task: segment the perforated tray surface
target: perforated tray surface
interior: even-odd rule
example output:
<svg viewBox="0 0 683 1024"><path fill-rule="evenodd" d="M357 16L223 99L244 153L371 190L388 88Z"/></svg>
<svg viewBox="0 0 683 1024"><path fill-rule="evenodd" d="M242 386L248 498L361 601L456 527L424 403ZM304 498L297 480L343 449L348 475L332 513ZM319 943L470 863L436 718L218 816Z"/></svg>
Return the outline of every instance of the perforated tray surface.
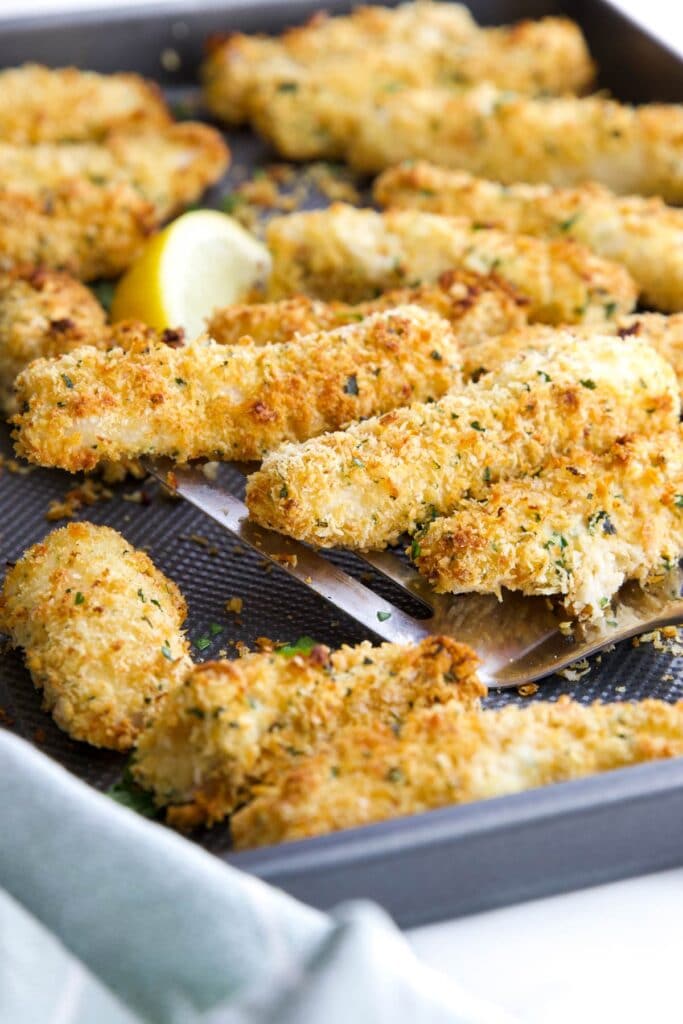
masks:
<svg viewBox="0 0 683 1024"><path fill-rule="evenodd" d="M281 884L303 898L325 906L344 896L372 896L383 901L403 923L413 923L678 862L681 839L672 825L683 808L683 774L679 765L661 764L490 802L485 806L454 808L269 850L231 856L228 825L195 835L195 840L216 853ZM194 640L209 634L211 623L223 627L204 650L192 649L196 661L237 654L235 641L254 647L259 636L289 642L306 633L333 647L374 637L276 568L264 564L217 525L184 502L165 497L153 481L127 481L113 488L113 497L82 510L76 516L117 528L136 546L147 550L157 565L179 584L189 604L188 634ZM556 676L542 684L535 698L521 698L514 692L492 692L488 706L533 699L555 699L565 692L581 701L638 699L649 695L672 701L683 697L683 660L648 643L635 647L628 641L591 663L590 672L574 683ZM7 651L0 662L0 707L4 708L3 722L91 785L104 790L119 776L127 758L71 741L43 711L19 652ZM5 469L0 476L0 561L14 562L27 547L61 524L46 521L48 505L81 481L62 472L34 469L23 475ZM230 175L207 196L206 205L221 206L221 198L258 165L276 159L247 131L229 135L233 159ZM23 28L16 34L13 62L36 55L46 60L44 35ZM196 32L206 33L207 12L183 20L185 45L197 48ZM124 53L129 30L114 19L106 31L109 51ZM74 38L87 30L77 21L62 39L65 58L51 49L54 65L73 58ZM411 611L410 601L378 575L371 584L380 593ZM571 853L591 816L611 825L609 836L600 830ZM547 12L551 5L521 5L513 11L509 4L496 20L509 21L522 14ZM368 582L368 568L346 553L331 557ZM170 89L171 99L197 107L197 90L177 85ZM173 16L155 15L161 40L178 21L177 10ZM242 477L224 466L220 478L240 494ZM240 617L226 613L225 602L234 595L244 600ZM0 425L0 452L12 455L8 428ZM629 25L626 30L646 51L654 45ZM590 8L595 19L600 12L614 18L609 9L597 3ZM215 12L214 29L225 28L225 20ZM561 843L547 862L542 851ZM8 43L0 41L0 64ZM273 30L279 25L268 21L260 27Z"/></svg>

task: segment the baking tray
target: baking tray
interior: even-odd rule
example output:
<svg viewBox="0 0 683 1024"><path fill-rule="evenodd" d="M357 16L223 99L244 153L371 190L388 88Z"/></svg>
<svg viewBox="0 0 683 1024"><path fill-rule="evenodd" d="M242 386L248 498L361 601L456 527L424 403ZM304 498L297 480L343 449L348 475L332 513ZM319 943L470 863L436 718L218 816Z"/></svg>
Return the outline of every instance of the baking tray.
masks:
<svg viewBox="0 0 683 1024"><path fill-rule="evenodd" d="M371 897L383 904L402 925L415 925L683 863L683 759L633 768L462 807L454 807L277 847L232 854L227 824L195 835L195 840L217 855L324 909L345 898ZM332 646L373 637L276 569L269 570L190 505L161 497L153 483L127 482L114 489L113 499L85 508L78 516L119 528L133 544L147 549L161 569L178 582L190 603L189 635L204 637L211 622L224 629L196 659L235 653L235 640L253 646L258 636L290 641L305 633ZM303 19L317 5L302 3L203 5L187 11L175 4L133 11L122 9L7 21L0 29L0 67L35 59L53 65L74 64L103 71L130 69L158 79L174 99L196 99L196 70L206 36L234 29L274 31ZM471 0L470 6L480 23L497 23L563 11L581 22L602 71L600 84L626 100L683 101L683 61L605 2ZM634 647L629 641L609 652L575 683L555 677L542 685L536 698L553 699L566 692L580 701L683 697L683 658L647 643ZM126 758L70 741L43 711L18 653L7 652L0 663L0 702L5 723L95 787L104 789L119 776ZM23 476L6 470L0 477L0 560L11 562L55 525L44 518L50 500L61 497L79 481L61 472L37 470ZM239 170L274 157L248 131L230 134L234 170L207 199L216 205L234 183ZM377 590L410 610L410 602L377 577ZM239 620L225 613L225 601L239 595L245 603ZM523 701L516 693L491 693L489 706ZM350 555L334 555L349 572L368 572ZM239 494L241 479L223 466L222 476ZM0 427L0 450L7 456L12 451L5 426ZM326 8L342 12L350 5L327 3Z"/></svg>

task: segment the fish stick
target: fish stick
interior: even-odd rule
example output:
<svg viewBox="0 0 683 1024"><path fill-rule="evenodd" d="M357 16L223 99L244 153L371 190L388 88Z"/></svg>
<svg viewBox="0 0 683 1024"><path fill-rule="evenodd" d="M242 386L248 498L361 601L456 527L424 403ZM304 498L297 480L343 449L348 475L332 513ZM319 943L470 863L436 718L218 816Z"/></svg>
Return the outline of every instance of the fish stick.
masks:
<svg viewBox="0 0 683 1024"><path fill-rule="evenodd" d="M44 707L51 712L58 726L75 739L117 750L128 750L168 690L177 684L191 665L187 641L181 628L186 615L186 605L176 586L155 567L147 555L134 549L116 530L80 521L55 531L30 549L8 570L0 598L0 628L9 634L13 644L24 649L27 667L36 687L43 690Z"/></svg>
<svg viewBox="0 0 683 1024"><path fill-rule="evenodd" d="M519 326L501 333L458 335L462 353L462 367L465 378L477 380L485 373L498 370L507 362L526 351L546 351L556 337L557 329L541 324ZM636 336L653 347L674 368L679 384L679 390L683 396L683 314L675 314L668 316L656 313L643 313L619 317L614 320L599 324L580 324L564 329L579 340L604 335L613 335L625 339Z"/></svg>
<svg viewBox="0 0 683 1024"><path fill-rule="evenodd" d="M104 311L89 288L68 275L60 272L25 267L9 273L0 274L0 411L8 416L18 411L13 385L16 376L35 358L59 355L87 343L92 339L95 344L106 337L108 330Z"/></svg>
<svg viewBox="0 0 683 1024"><path fill-rule="evenodd" d="M563 696L556 703L542 702L450 716L445 708L433 708L415 716L399 735L379 726L357 724L342 731L311 757L292 758L291 767L259 788L255 798L230 819L233 845L240 849L308 837L446 806L510 794L640 763L683 755L683 701L672 704L650 698L641 702L582 705Z"/></svg>
<svg viewBox="0 0 683 1024"><path fill-rule="evenodd" d="M341 546L363 550L382 548L436 515L448 515L467 494L475 498L493 482L532 476L549 458L578 443L597 453L607 450L620 436L641 431L654 435L677 427L680 403L674 369L642 341L605 337L580 339L559 333L545 352L527 351L499 369L431 404L417 403L298 445L284 444L265 458L259 471L249 476L246 499L252 518L263 525L321 547Z"/></svg>
<svg viewBox="0 0 683 1024"><path fill-rule="evenodd" d="M182 686L171 692L150 727L140 736L132 769L138 784L153 791L159 805L169 805L169 821L186 827L219 821L245 799L269 769L316 749L318 744L360 716L398 730L417 710L441 705L453 716L477 705L486 690L476 676L477 658L471 649L448 638L430 637L415 645L385 644L374 649L369 642L331 652L321 645L294 655L285 648L282 652L252 654L235 661L210 662L195 668Z"/></svg>
<svg viewBox="0 0 683 1024"><path fill-rule="evenodd" d="M617 265L604 260L573 242L562 240L549 241L484 229L476 230L469 221L410 210L381 213L337 203L324 210L302 212L275 219L269 225L267 239L273 262L268 294L272 300L302 294L317 298L359 302L373 298L381 291L435 281L445 270L462 269L486 274L493 271L529 300L529 320L555 324L599 320L630 312L635 302L636 288L628 273Z"/></svg>
<svg viewBox="0 0 683 1024"><path fill-rule="evenodd" d="M417 399L436 399L461 380L459 348L446 320L417 307L407 306L370 316L360 323L294 339L291 343L269 346L241 345L229 348L202 337L178 349L161 343L135 346L129 351L81 348L56 360L34 362L15 383L20 412L15 418L17 450L30 461L74 471L93 468L103 459L111 462L153 454L169 456L182 463L195 458L254 460L286 439L300 440Z"/></svg>
<svg viewBox="0 0 683 1024"><path fill-rule="evenodd" d="M130 183L118 182L105 188L82 179L75 178L57 183L49 189L49 203L45 204L35 189L20 186L0 188L0 268L6 270L18 265L31 264L64 270L84 280L116 276L128 267L158 225L153 204L144 199Z"/></svg>
<svg viewBox="0 0 683 1024"><path fill-rule="evenodd" d="M650 104L633 108L602 97L532 98L502 91L486 82L457 94L441 89L408 90L375 98L374 103L356 109L355 117L346 119L347 136L342 145L344 156L352 166L365 172L376 172L406 160L427 160L437 153L440 164L508 184L525 182L567 187L596 180L618 194L654 195L673 205L683 202L683 165L679 159L683 132L683 106Z"/></svg>
<svg viewBox="0 0 683 1024"><path fill-rule="evenodd" d="M31 264L66 270L84 280L115 276L130 264L150 235L165 220L201 196L206 187L218 179L227 166L228 152L217 132L207 126L187 122L158 131L111 135L104 143L87 142L70 144L41 143L30 147L0 142L0 268Z"/></svg>
<svg viewBox="0 0 683 1024"><path fill-rule="evenodd" d="M289 30L278 38L231 33L226 39L215 41L201 70L206 102L212 112L230 123L242 123L252 115L255 96L263 86L292 88L303 75L314 73L325 80L333 91L348 99L359 98L403 86L440 85L455 87L485 79L522 92L564 93L587 88L595 70L579 27L568 19L551 17L497 28L479 28L463 5L424 3L402 4L393 10L377 6L357 8L350 16L331 18L315 17L308 25Z"/></svg>
<svg viewBox="0 0 683 1024"><path fill-rule="evenodd" d="M257 344L290 342L295 335L330 330L345 324L357 322L374 313L405 305L416 305L436 313L449 321L457 335L459 346L473 345L483 337L497 335L525 325L528 302L496 274L482 275L465 271L448 271L441 275L437 283L413 288L398 289L381 294L377 299L357 304L311 299L303 295L272 302L232 305L216 310L207 321L207 331L212 338L222 344L237 344L246 336Z"/></svg>
<svg viewBox="0 0 683 1024"><path fill-rule="evenodd" d="M494 483L479 501L464 499L450 516L436 519L414 538L412 553L419 569L439 592L463 593L467 592L494 593L500 598L502 587L528 594L561 595L566 608L573 617L596 620L604 616L615 593L628 578L644 584L675 567L683 551L683 448L680 430L650 438L642 436L618 442L605 456L578 450L551 461L538 477Z"/></svg>
<svg viewBox="0 0 683 1024"><path fill-rule="evenodd" d="M464 216L482 225L538 237L570 237L603 257L625 265L637 285L643 302L667 313L683 310L683 211L668 207L659 198L619 197L600 185L589 183L570 189L553 188L547 185L502 185L461 172L424 163L388 169L377 179L374 189L375 199L384 207L407 208L454 216Z"/></svg>
<svg viewBox="0 0 683 1024"><path fill-rule="evenodd" d="M159 87L136 74L125 73L105 75L70 67L53 69L37 64L25 64L20 67L0 71L0 139L19 144L33 144L39 142L68 142L99 139L112 131L120 130L131 131L143 128L165 128L172 120Z"/></svg>
<svg viewBox="0 0 683 1024"><path fill-rule="evenodd" d="M185 121L163 129L132 134L114 133L102 142L84 142L71 144L43 143L29 146L0 142L0 172L6 190L22 190L29 194L40 194L45 202L49 196L49 190L66 182L81 180L102 188L129 182L148 201L153 203L158 217L163 218L195 199L225 171L228 158L227 150L219 134L207 125Z"/></svg>

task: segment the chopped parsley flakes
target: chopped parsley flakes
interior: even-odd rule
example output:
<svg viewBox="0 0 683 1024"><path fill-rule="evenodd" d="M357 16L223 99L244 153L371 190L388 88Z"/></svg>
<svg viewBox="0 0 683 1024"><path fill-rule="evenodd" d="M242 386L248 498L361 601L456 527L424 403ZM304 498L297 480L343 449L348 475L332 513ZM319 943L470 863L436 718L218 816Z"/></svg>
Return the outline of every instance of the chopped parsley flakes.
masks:
<svg viewBox="0 0 683 1024"><path fill-rule="evenodd" d="M310 654L314 647L317 646L317 642L310 636L302 636L294 643L285 645L277 650L277 654L286 657L293 657L297 655L306 655Z"/></svg>

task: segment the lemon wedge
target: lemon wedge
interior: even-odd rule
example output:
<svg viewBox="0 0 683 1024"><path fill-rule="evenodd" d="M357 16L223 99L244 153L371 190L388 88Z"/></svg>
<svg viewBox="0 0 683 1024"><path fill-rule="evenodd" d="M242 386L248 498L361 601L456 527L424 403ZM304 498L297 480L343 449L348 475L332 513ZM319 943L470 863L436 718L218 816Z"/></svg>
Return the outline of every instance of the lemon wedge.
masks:
<svg viewBox="0 0 683 1024"><path fill-rule="evenodd" d="M199 210L182 215L151 240L118 283L111 306L112 320L140 319L158 330L183 327L188 338L194 338L205 329L205 319L215 308L237 302L252 288L264 283L270 271L271 259L266 246L242 227L234 218L214 210Z"/></svg>

